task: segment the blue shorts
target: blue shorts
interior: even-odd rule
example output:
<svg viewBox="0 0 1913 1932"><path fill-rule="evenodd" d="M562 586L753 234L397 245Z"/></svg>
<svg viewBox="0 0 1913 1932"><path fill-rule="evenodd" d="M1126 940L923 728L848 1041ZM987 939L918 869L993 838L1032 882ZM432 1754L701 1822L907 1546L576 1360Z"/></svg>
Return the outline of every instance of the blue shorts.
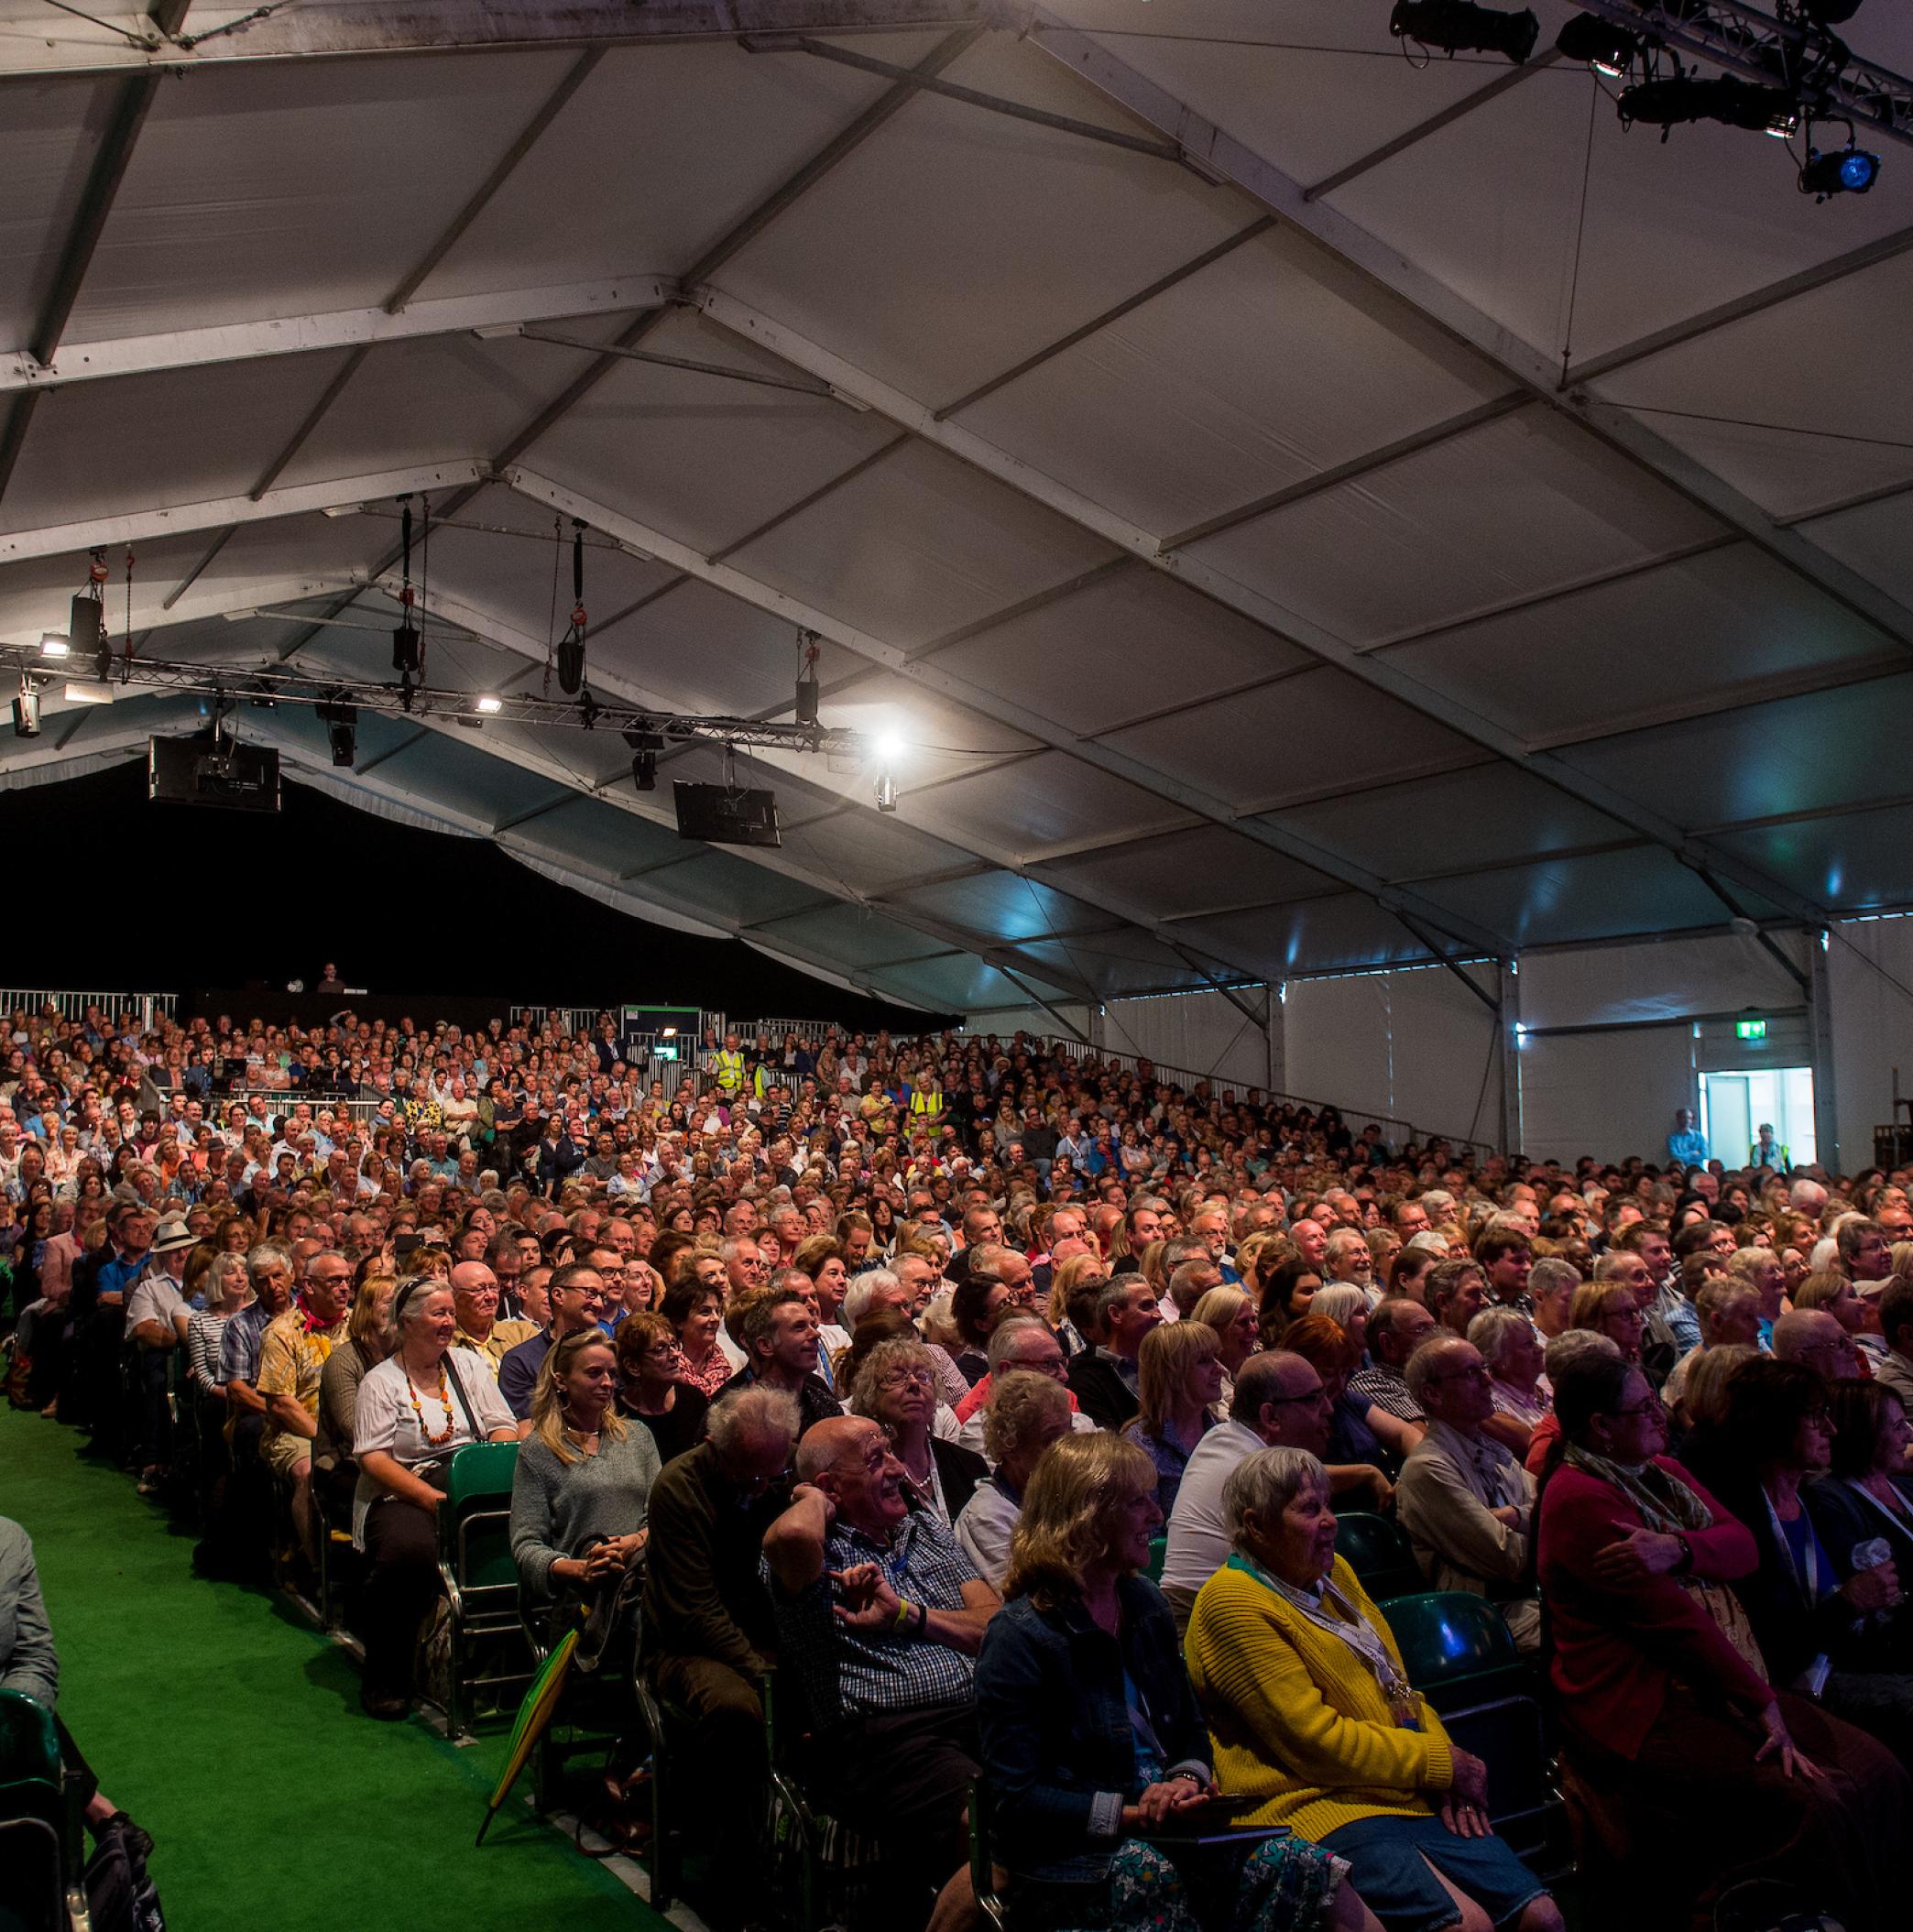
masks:
<svg viewBox="0 0 1913 1932"><path fill-rule="evenodd" d="M1462 1838L1448 1831L1437 1816L1419 1818L1374 1817L1339 1828L1319 1840L1323 1848L1349 1861L1350 1883L1389 1932L1437 1932L1459 1923L1455 1903L1428 1867L1433 1866L1479 1905L1496 1928L1514 1923L1526 1905L1547 1890L1499 1837Z"/></svg>

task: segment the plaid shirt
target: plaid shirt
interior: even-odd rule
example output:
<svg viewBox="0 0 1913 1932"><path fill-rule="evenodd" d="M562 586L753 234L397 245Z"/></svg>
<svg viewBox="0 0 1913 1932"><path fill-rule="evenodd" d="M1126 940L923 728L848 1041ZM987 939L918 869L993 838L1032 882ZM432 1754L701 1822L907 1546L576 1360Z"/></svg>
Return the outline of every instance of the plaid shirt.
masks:
<svg viewBox="0 0 1913 1932"><path fill-rule="evenodd" d="M1425 1412L1409 1392L1405 1380L1392 1369L1377 1364L1358 1371L1349 1381L1350 1392L1387 1414L1405 1421L1418 1423L1426 1421Z"/></svg>
<svg viewBox="0 0 1913 1932"><path fill-rule="evenodd" d="M255 1301L227 1320L221 1342L221 1368L223 1379L228 1383L236 1380L254 1386L258 1379L265 1329L273 1318L262 1303Z"/></svg>
<svg viewBox="0 0 1913 1932"><path fill-rule="evenodd" d="M815 1725L821 1730L877 1712L925 1711L973 1702L975 1660L946 1646L921 1639L851 1631L836 1620L830 1573L868 1562L878 1563L898 1597L940 1610L961 1610L963 1585L978 1575L950 1530L929 1512L912 1511L887 1546L840 1523L826 1534L823 1574L794 1599L782 1590L765 1561L760 1567L774 1608L781 1662L798 1670Z"/></svg>

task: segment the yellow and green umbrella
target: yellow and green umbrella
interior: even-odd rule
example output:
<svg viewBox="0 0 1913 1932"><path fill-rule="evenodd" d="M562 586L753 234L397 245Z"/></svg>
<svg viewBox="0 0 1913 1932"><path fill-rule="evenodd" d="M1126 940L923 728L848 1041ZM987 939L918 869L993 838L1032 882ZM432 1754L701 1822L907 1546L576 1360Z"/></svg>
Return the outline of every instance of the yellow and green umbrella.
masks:
<svg viewBox="0 0 1913 1932"><path fill-rule="evenodd" d="M552 1719L580 1637L576 1628L567 1631L534 1675L521 1703L510 1738L505 1768L488 1802L486 1813L477 1833L476 1844L481 1846L491 1823L508 1797L516 1780Z"/></svg>

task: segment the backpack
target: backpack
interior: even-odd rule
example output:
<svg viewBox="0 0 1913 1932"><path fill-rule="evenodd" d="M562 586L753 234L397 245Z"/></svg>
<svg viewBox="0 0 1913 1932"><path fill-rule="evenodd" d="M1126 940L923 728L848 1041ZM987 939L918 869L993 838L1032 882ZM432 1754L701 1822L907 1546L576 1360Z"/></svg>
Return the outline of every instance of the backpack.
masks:
<svg viewBox="0 0 1913 1932"><path fill-rule="evenodd" d="M146 1866L145 1850L150 1840L121 1812L105 1820L95 1828L95 1849L86 1865L82 1878L91 1916L92 1932L165 1932L165 1920L157 1890Z"/></svg>

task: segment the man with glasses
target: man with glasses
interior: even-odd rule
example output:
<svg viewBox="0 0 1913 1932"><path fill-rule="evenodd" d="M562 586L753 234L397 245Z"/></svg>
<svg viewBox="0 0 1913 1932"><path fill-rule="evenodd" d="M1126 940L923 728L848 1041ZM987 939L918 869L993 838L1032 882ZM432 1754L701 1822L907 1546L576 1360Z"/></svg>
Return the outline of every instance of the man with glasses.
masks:
<svg viewBox="0 0 1913 1932"><path fill-rule="evenodd" d="M273 1470L291 1485L290 1510L302 1550L316 1572L318 1524L311 1502L311 1482L322 1373L333 1348L344 1338L352 1296L352 1265L334 1250L322 1250L307 1261L300 1297L263 1330L256 1391L266 1405L261 1453Z"/></svg>
<svg viewBox="0 0 1913 1932"><path fill-rule="evenodd" d="M496 1378L506 1354L538 1332L534 1324L525 1320L499 1318L500 1287L491 1268L480 1260L459 1261L450 1271L449 1284L454 1294L457 1326L453 1346L470 1349L486 1362Z"/></svg>
<svg viewBox="0 0 1913 1932"><path fill-rule="evenodd" d="M1248 1358L1237 1376L1230 1418L1208 1430L1190 1456L1167 1525L1167 1550L1160 1586L1181 1632L1186 1630L1197 1591L1229 1559L1232 1545L1221 1499L1227 1479L1240 1463L1266 1446L1300 1448L1320 1458L1327 1454L1333 1414L1328 1395L1316 1369L1299 1355L1277 1348Z"/></svg>
<svg viewBox="0 0 1913 1932"><path fill-rule="evenodd" d="M1407 1362L1406 1385L1427 1415L1427 1431L1405 1461L1396 1490L1398 1521L1410 1537L1431 1590L1465 1590L1499 1602L1518 1648L1530 1654L1539 1649L1539 1601L1525 1593L1536 1481L1505 1446L1482 1432L1493 1411L1491 1373L1476 1348L1461 1338L1439 1335L1419 1348Z"/></svg>
<svg viewBox="0 0 1913 1932"><path fill-rule="evenodd" d="M519 1421L521 1436L529 1434L532 1396L540 1371L551 1348L567 1335L596 1326L606 1304L607 1288L600 1272L582 1261L561 1268L552 1276L548 1288L551 1325L508 1349L498 1365L498 1391Z"/></svg>
<svg viewBox="0 0 1913 1932"><path fill-rule="evenodd" d="M1007 1315L992 1331L987 1353L989 1372L966 1394L954 1412L961 1427L956 1441L962 1446L983 1454L989 1407L999 1379L1013 1372L1035 1372L1055 1381L1067 1392L1067 1359L1055 1335L1042 1319L1031 1313ZM1079 1407L1072 1392L1068 1395L1072 1429L1093 1434L1098 1426Z"/></svg>
<svg viewBox="0 0 1913 1932"><path fill-rule="evenodd" d="M1780 1315L1774 1324L1772 1338L1773 1355L1780 1360L1798 1363L1814 1371L1826 1383L1861 1375L1858 1349L1854 1340L1835 1315L1823 1309L1807 1310L1794 1309Z"/></svg>
<svg viewBox="0 0 1913 1932"><path fill-rule="evenodd" d="M842 1416L816 1424L800 1439L792 1503L764 1535L764 1569L777 1624L780 1665L800 1677L816 1735L823 1799L833 1814L886 1846L885 1878L901 1889L890 1923L914 1923L901 1886L913 1881L940 1887L929 1932L951 1932L975 1923L977 1905L969 1881L966 1817L969 1787L978 1771L973 1662L1000 1599L935 1512L909 1508L904 1469L877 1422L865 1416Z"/></svg>

